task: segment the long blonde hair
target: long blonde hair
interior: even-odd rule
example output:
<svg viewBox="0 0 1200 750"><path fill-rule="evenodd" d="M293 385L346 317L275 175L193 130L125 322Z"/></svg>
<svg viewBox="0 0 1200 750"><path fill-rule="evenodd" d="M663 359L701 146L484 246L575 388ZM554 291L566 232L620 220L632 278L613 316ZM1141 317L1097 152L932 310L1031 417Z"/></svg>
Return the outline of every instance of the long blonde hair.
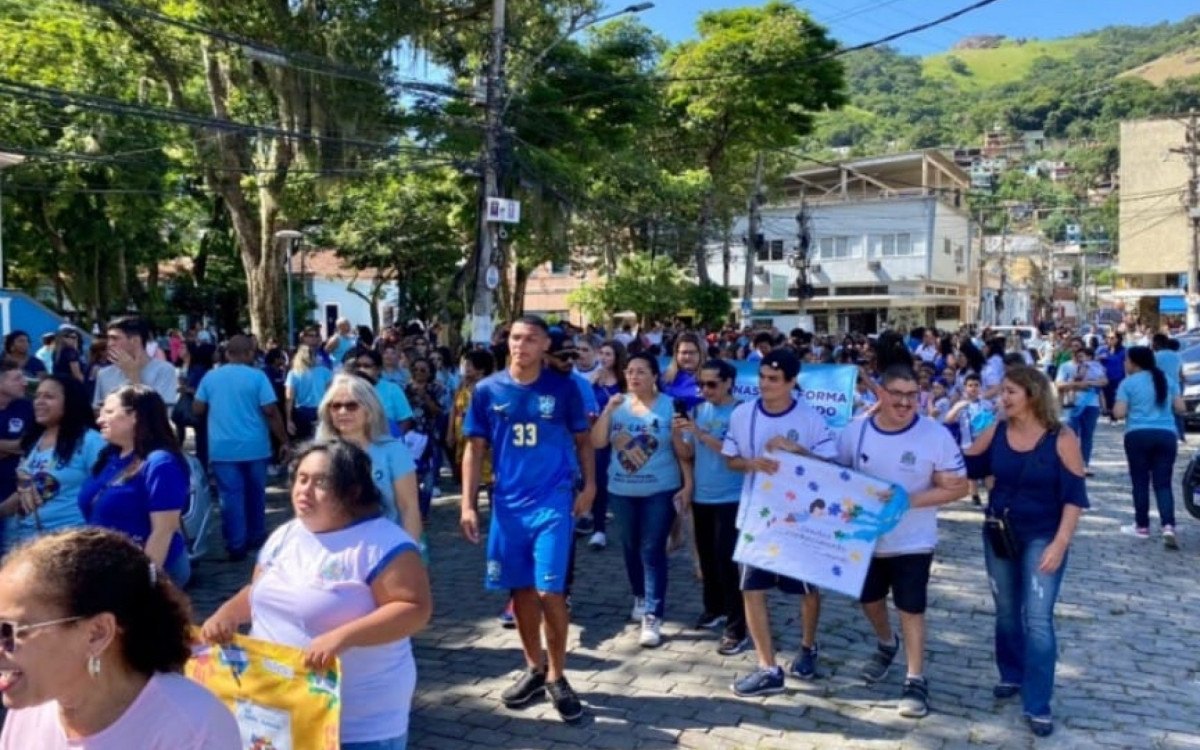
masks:
<svg viewBox="0 0 1200 750"><path fill-rule="evenodd" d="M1005 379L1024 390L1028 400L1032 416L1042 427L1049 431L1057 431L1062 425L1059 401L1048 377L1036 368L1026 365L1016 365L1006 368Z"/></svg>
<svg viewBox="0 0 1200 750"><path fill-rule="evenodd" d="M297 347L295 355L292 360L291 370L299 375L308 372L315 364L314 357L310 346L302 344Z"/></svg>

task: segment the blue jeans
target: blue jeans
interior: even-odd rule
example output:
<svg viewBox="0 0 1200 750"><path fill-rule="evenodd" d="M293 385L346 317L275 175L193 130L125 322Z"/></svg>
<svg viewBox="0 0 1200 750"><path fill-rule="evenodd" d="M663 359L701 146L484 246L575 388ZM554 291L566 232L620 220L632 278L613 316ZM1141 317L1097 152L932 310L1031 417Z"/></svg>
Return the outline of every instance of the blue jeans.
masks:
<svg viewBox="0 0 1200 750"><path fill-rule="evenodd" d="M365 742L343 743L339 746L344 750L406 750L407 742L407 734L399 737L383 740Z"/></svg>
<svg viewBox="0 0 1200 750"><path fill-rule="evenodd" d="M1095 431L1101 410L1097 405L1071 411L1069 419L1069 426L1076 432L1080 439L1082 455L1085 466L1089 466L1093 450Z"/></svg>
<svg viewBox="0 0 1200 750"><path fill-rule="evenodd" d="M608 480L608 470L612 452L610 447L602 449L596 449L595 454L595 476L596 492L591 511L594 521L594 531L603 533L607 532L607 516L609 503Z"/></svg>
<svg viewBox="0 0 1200 750"><path fill-rule="evenodd" d="M211 470L217 484L221 510L222 530L227 550L231 553L245 552L250 546L261 545L266 540L265 503L267 459L240 462L216 461L211 462Z"/></svg>
<svg viewBox="0 0 1200 750"><path fill-rule="evenodd" d="M996 609L995 640L995 656L1001 682L1021 686L1023 713L1034 718L1050 718L1057 652L1053 611L1067 562L1066 555L1057 571L1051 574L1039 573L1038 566L1050 539L1034 539L1022 545L1020 559L1001 559L996 556L985 535L984 540L985 561Z"/></svg>
<svg viewBox="0 0 1200 750"><path fill-rule="evenodd" d="M1124 445L1131 480L1135 517L1135 525L1139 528L1149 528L1149 488L1153 485L1161 525L1174 527L1175 522L1173 489L1171 484L1173 469L1178 449L1177 437L1173 432L1163 429L1138 429L1124 434Z"/></svg>
<svg viewBox="0 0 1200 750"><path fill-rule="evenodd" d="M641 497L636 497L609 493L609 501L615 513L629 581L634 596L645 599L646 613L663 618L668 578L668 562L666 546L676 514L673 498L677 489Z"/></svg>

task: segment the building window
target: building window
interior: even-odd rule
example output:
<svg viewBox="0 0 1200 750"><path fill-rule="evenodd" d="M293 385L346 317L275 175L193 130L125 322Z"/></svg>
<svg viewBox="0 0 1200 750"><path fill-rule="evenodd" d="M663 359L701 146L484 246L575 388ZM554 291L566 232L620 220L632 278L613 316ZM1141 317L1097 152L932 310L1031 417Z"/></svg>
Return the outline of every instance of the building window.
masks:
<svg viewBox="0 0 1200 750"><path fill-rule="evenodd" d="M821 238L818 243L817 260L827 260L857 258L862 257L862 245L860 237L841 236Z"/></svg>
<svg viewBox="0 0 1200 750"><path fill-rule="evenodd" d="M756 256L758 262L784 261L784 244L783 240L771 240L769 241L764 241L757 251Z"/></svg>
<svg viewBox="0 0 1200 750"><path fill-rule="evenodd" d="M569 273L570 267L568 262L564 260L552 260L550 270L552 274L559 275L563 275Z"/></svg>
<svg viewBox="0 0 1200 750"><path fill-rule="evenodd" d="M879 250L879 257L907 257L915 255L912 235L908 233L880 234L878 246Z"/></svg>

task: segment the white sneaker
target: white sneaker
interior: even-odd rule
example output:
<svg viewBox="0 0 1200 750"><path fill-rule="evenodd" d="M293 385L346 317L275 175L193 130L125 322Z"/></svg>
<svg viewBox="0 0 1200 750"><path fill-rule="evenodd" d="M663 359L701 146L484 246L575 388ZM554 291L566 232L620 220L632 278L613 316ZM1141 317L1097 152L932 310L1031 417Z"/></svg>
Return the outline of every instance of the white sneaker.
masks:
<svg viewBox="0 0 1200 750"><path fill-rule="evenodd" d="M598 531L593 534L589 540L588 545L590 549L597 551L605 549L607 545L606 533Z"/></svg>
<svg viewBox="0 0 1200 750"><path fill-rule="evenodd" d="M656 648L662 643L661 632L661 623L658 618L650 614L646 614L642 620L642 626L639 641L640 646L646 648Z"/></svg>
<svg viewBox="0 0 1200 750"><path fill-rule="evenodd" d="M630 616L630 620L634 622L642 622L646 614L646 607L644 598L635 597Z"/></svg>
<svg viewBox="0 0 1200 750"><path fill-rule="evenodd" d="M1123 525L1120 529L1120 533L1144 540L1149 540L1149 529L1138 527L1135 525L1132 524L1128 525Z"/></svg>

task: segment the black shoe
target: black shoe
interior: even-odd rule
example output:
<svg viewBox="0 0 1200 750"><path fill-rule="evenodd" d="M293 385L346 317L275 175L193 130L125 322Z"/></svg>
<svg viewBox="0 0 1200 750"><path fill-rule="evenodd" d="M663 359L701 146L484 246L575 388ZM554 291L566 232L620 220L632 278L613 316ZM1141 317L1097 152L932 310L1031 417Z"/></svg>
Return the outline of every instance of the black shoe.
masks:
<svg viewBox="0 0 1200 750"><path fill-rule="evenodd" d="M595 523L594 518L590 515L585 515L576 519L574 530L575 536L589 536L595 532Z"/></svg>
<svg viewBox="0 0 1200 750"><path fill-rule="evenodd" d="M563 676L554 682L545 684L555 708L564 722L572 723L578 721L583 713L582 705L578 696Z"/></svg>
<svg viewBox="0 0 1200 750"><path fill-rule="evenodd" d="M507 708L514 708L522 706L545 693L547 686L546 676L544 671L529 668L515 684L503 692L501 696L502 701Z"/></svg>
<svg viewBox="0 0 1200 750"><path fill-rule="evenodd" d="M929 711L928 684L924 678L907 678L904 683L901 697L898 708L900 716L908 718L918 718L926 716Z"/></svg>
<svg viewBox="0 0 1200 750"><path fill-rule="evenodd" d="M714 629L718 627L724 626L727 620L726 616L722 615L717 615L709 612L705 612L696 620L695 629L702 630Z"/></svg>
<svg viewBox="0 0 1200 750"><path fill-rule="evenodd" d="M1021 689L1020 685L1001 682L993 686L993 696L997 699L1006 699L1014 697L1020 693Z"/></svg>
<svg viewBox="0 0 1200 750"><path fill-rule="evenodd" d="M900 645L899 636L894 634L893 645L889 647L879 645L861 672L862 677L869 683L875 683L881 681L887 674L897 654Z"/></svg>
<svg viewBox="0 0 1200 750"><path fill-rule="evenodd" d="M972 495L972 502L974 506L982 506L982 500L980 495L976 493Z"/></svg>
<svg viewBox="0 0 1200 750"><path fill-rule="evenodd" d="M1042 718L1026 717L1026 721L1032 733L1038 737L1047 737L1051 735L1054 729L1052 720L1048 718Z"/></svg>

